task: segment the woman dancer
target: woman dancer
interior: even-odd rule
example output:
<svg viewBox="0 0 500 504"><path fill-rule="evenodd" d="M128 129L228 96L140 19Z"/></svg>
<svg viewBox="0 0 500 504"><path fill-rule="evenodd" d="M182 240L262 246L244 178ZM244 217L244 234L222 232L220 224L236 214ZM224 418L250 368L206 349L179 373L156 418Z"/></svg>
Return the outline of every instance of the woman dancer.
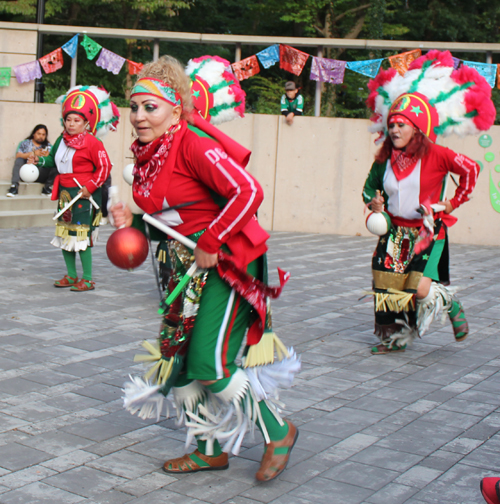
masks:
<svg viewBox="0 0 500 504"><path fill-rule="evenodd" d="M97 239L101 213L90 201L91 196L97 207L101 207L101 187L108 177L112 166L102 142L94 135L106 133L118 123L119 115L118 110L110 100L107 91L93 86L77 86L61 97L64 131L56 141L49 155L44 157L31 156L28 162L36 162L38 166L44 169L56 167L58 171L52 193L52 200L58 200L58 210L62 210L76 195L81 194L80 198L57 219L55 236L51 243L62 250L67 270L63 278L54 282L55 287L61 288L70 287L70 291L79 292L94 290L95 284L92 280L92 254L91 249ZM80 255L83 271L82 278L78 280L76 268L76 251Z"/></svg>
<svg viewBox="0 0 500 504"><path fill-rule="evenodd" d="M392 223L387 234L379 239L372 261L373 282L375 301L375 333L381 340L380 344L372 348L372 354L402 352L415 337L423 335L440 311L446 310L451 321L456 341L464 341L469 331L462 304L444 285L449 285L447 228L457 220L449 214L468 200L474 188L480 169L478 164L465 156L434 143L438 134L475 134L492 126L495 116L495 109L491 101L491 89L484 79L474 70L464 66L456 71L450 52L431 51L412 63L408 72L402 77L393 70L382 72L369 85L371 92L367 103L375 113L375 130L388 134L376 157L363 189L364 201L373 212L386 211ZM454 195L449 201L445 199L446 180L450 172L459 175L459 182Z"/></svg>
<svg viewBox="0 0 500 504"><path fill-rule="evenodd" d="M189 116L191 110L190 81L179 62L167 56L145 66L131 92L131 122L139 138L131 147L136 159L133 187L134 201L148 214L175 207L157 216L165 223L197 243L193 252L174 239L167 242L173 270L166 294L171 293L194 260L202 271L195 276L165 314L154 367L156 383L166 383L162 368L180 346L179 355L186 352L185 363L172 388L178 414L188 427L188 443L196 434L198 446L195 452L165 462L164 471L175 474L228 468L228 451L238 452L245 432L255 421L266 439L266 450L256 477L260 481L274 480L285 468L299 432L291 422L282 420L265 396L257 396L250 384L251 374L236 365L235 360L248 327L247 340L252 341L254 324L251 318L252 307L243 295L223 281L217 268L221 251L229 254L238 272L237 284L247 281L249 287L264 275L267 233L259 226L254 216L263 198L263 192L257 181L242 168L248 162L249 152L236 144L196 114ZM143 227L143 220L119 203L111 208L115 226ZM222 452L221 440L227 441ZM138 408L128 407L133 413Z"/></svg>

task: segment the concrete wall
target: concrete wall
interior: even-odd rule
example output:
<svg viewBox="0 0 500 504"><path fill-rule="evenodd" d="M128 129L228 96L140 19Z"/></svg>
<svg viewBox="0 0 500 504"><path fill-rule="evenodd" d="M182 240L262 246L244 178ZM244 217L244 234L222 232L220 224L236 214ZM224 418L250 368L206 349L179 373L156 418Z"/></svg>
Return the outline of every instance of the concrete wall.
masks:
<svg viewBox="0 0 500 504"><path fill-rule="evenodd" d="M265 193L265 200L259 212L259 218L264 227L270 230L299 231L318 233L351 234L369 235L364 224L363 206L360 193L375 152L373 137L366 131L370 121L353 119L298 117L290 128L281 116L259 115L247 115L244 119L225 124L220 128L254 152L248 169L260 181ZM490 205L489 186L490 172L497 189L500 178L494 167L499 164L500 127L496 126L489 133L494 141L489 149L480 148L476 137L446 139L442 143L474 159L483 161L485 168L480 176L472 201L456 211L459 222L449 233L453 242L489 245L500 245L500 235L494 232L500 221L500 215ZM29 134L35 124L45 123L49 130L49 138L53 143L62 130L59 104L33 104L34 82L19 85L13 76L10 87L0 87L0 180L10 180L16 145ZM118 132L109 134L103 141L114 164L112 174L114 183L119 186L121 198L131 204L131 189L122 179L122 168L132 161L129 147L133 140L128 109L121 109L122 117ZM36 55L36 31L7 30L0 37L0 66L11 66L35 60ZM485 152L492 152L497 158L489 163L484 161ZM454 186L450 183L450 194Z"/></svg>
<svg viewBox="0 0 500 504"><path fill-rule="evenodd" d="M0 36L0 67L13 67L17 65L30 62L36 59L37 31L24 31L11 30L2 32L2 36ZM1 106L1 102L32 102L34 98L34 81L19 85L12 71L11 80L11 85L7 87L0 87L0 114L4 115Z"/></svg>

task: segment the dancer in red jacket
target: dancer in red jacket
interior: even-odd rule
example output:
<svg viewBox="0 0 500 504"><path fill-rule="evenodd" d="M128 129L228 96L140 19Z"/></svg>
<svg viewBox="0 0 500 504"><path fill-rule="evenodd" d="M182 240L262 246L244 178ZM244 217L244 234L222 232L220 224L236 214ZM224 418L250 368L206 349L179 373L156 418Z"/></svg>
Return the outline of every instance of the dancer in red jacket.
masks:
<svg viewBox="0 0 500 504"><path fill-rule="evenodd" d="M196 436L198 443L197 450L180 458L167 460L164 465L165 472L181 473L228 468L228 452L238 453L245 432L257 424L266 439L266 450L256 478L263 481L274 479L284 470L298 435L297 429L291 422L282 420L272 400L274 392L259 384L257 371L240 367L234 362L247 332L248 345L259 343L264 327L252 315L258 293L267 290L259 280L265 275L265 255L268 235L258 224L255 215L264 194L257 181L244 168L251 154L196 114L191 115L190 81L179 62L169 57L145 66L131 92L131 122L138 136L131 148L135 157L133 192L135 202L147 214L161 211L154 217L197 243L193 251L172 238L167 243L173 271L166 294L172 293L194 261L199 268L180 295L166 310L157 349L149 346L153 367L147 377L152 377L157 389L137 380L126 388L125 403L132 412L139 410L135 398L143 398L152 390L152 402L157 400L158 392L166 394L172 386L178 415L188 428L187 446ZM111 210L116 226L145 227L141 216L132 214L129 208L118 203ZM234 282L229 285L221 276L221 254L229 255ZM299 365L296 356L280 361L283 367ZM282 375L289 380L294 376L287 370ZM146 407L140 411L146 416L152 411ZM156 236L152 238L167 239L166 235Z"/></svg>
<svg viewBox="0 0 500 504"><path fill-rule="evenodd" d="M449 214L468 199L475 186L480 169L478 164L467 157L435 144L438 134L475 134L490 127L495 119L495 109L491 100L491 89L483 77L474 70L464 66L456 71L450 52L432 51L414 61L405 75L401 76L394 70L382 71L369 85L371 92L367 104L375 113L373 131L379 131L385 139L366 180L363 191L363 200L373 212L386 212L390 220L387 232L379 240L372 261L372 267L375 304L375 333L381 340L380 344L372 348L372 354L384 354L404 351L416 336L422 336L442 309L447 311L452 324L456 341L462 341L467 337L469 330L462 305L446 286L449 282L447 228L457 220ZM458 175L459 181L454 196L446 201L446 184L449 172Z"/></svg>

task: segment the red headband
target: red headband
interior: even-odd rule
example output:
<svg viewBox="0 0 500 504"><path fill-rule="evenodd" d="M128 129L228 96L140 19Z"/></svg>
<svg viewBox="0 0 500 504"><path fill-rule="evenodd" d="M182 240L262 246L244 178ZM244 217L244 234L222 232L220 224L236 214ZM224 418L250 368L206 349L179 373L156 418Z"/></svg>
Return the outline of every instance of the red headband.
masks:
<svg viewBox="0 0 500 504"><path fill-rule="evenodd" d="M412 127L415 127L414 123L410 120L404 116L400 114L395 114L391 116L390 115L388 122L388 124L401 123L403 123Z"/></svg>

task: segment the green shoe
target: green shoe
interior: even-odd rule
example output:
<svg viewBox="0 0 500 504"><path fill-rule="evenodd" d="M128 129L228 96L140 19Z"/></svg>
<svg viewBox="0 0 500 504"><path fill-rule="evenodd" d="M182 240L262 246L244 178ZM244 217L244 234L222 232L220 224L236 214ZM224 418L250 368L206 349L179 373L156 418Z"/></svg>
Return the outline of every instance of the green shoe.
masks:
<svg viewBox="0 0 500 504"><path fill-rule="evenodd" d="M448 314L452 324L455 340L458 342L465 340L467 337L469 332L469 328L462 305L459 301L453 299L453 304L451 309ZM454 314L452 317L452 313Z"/></svg>
<svg viewBox="0 0 500 504"><path fill-rule="evenodd" d="M406 350L406 344L404 345L399 346L395 344L393 344L389 346L382 343L376 346L375 346L371 349L371 353L374 355L379 355L392 353L403 352Z"/></svg>

